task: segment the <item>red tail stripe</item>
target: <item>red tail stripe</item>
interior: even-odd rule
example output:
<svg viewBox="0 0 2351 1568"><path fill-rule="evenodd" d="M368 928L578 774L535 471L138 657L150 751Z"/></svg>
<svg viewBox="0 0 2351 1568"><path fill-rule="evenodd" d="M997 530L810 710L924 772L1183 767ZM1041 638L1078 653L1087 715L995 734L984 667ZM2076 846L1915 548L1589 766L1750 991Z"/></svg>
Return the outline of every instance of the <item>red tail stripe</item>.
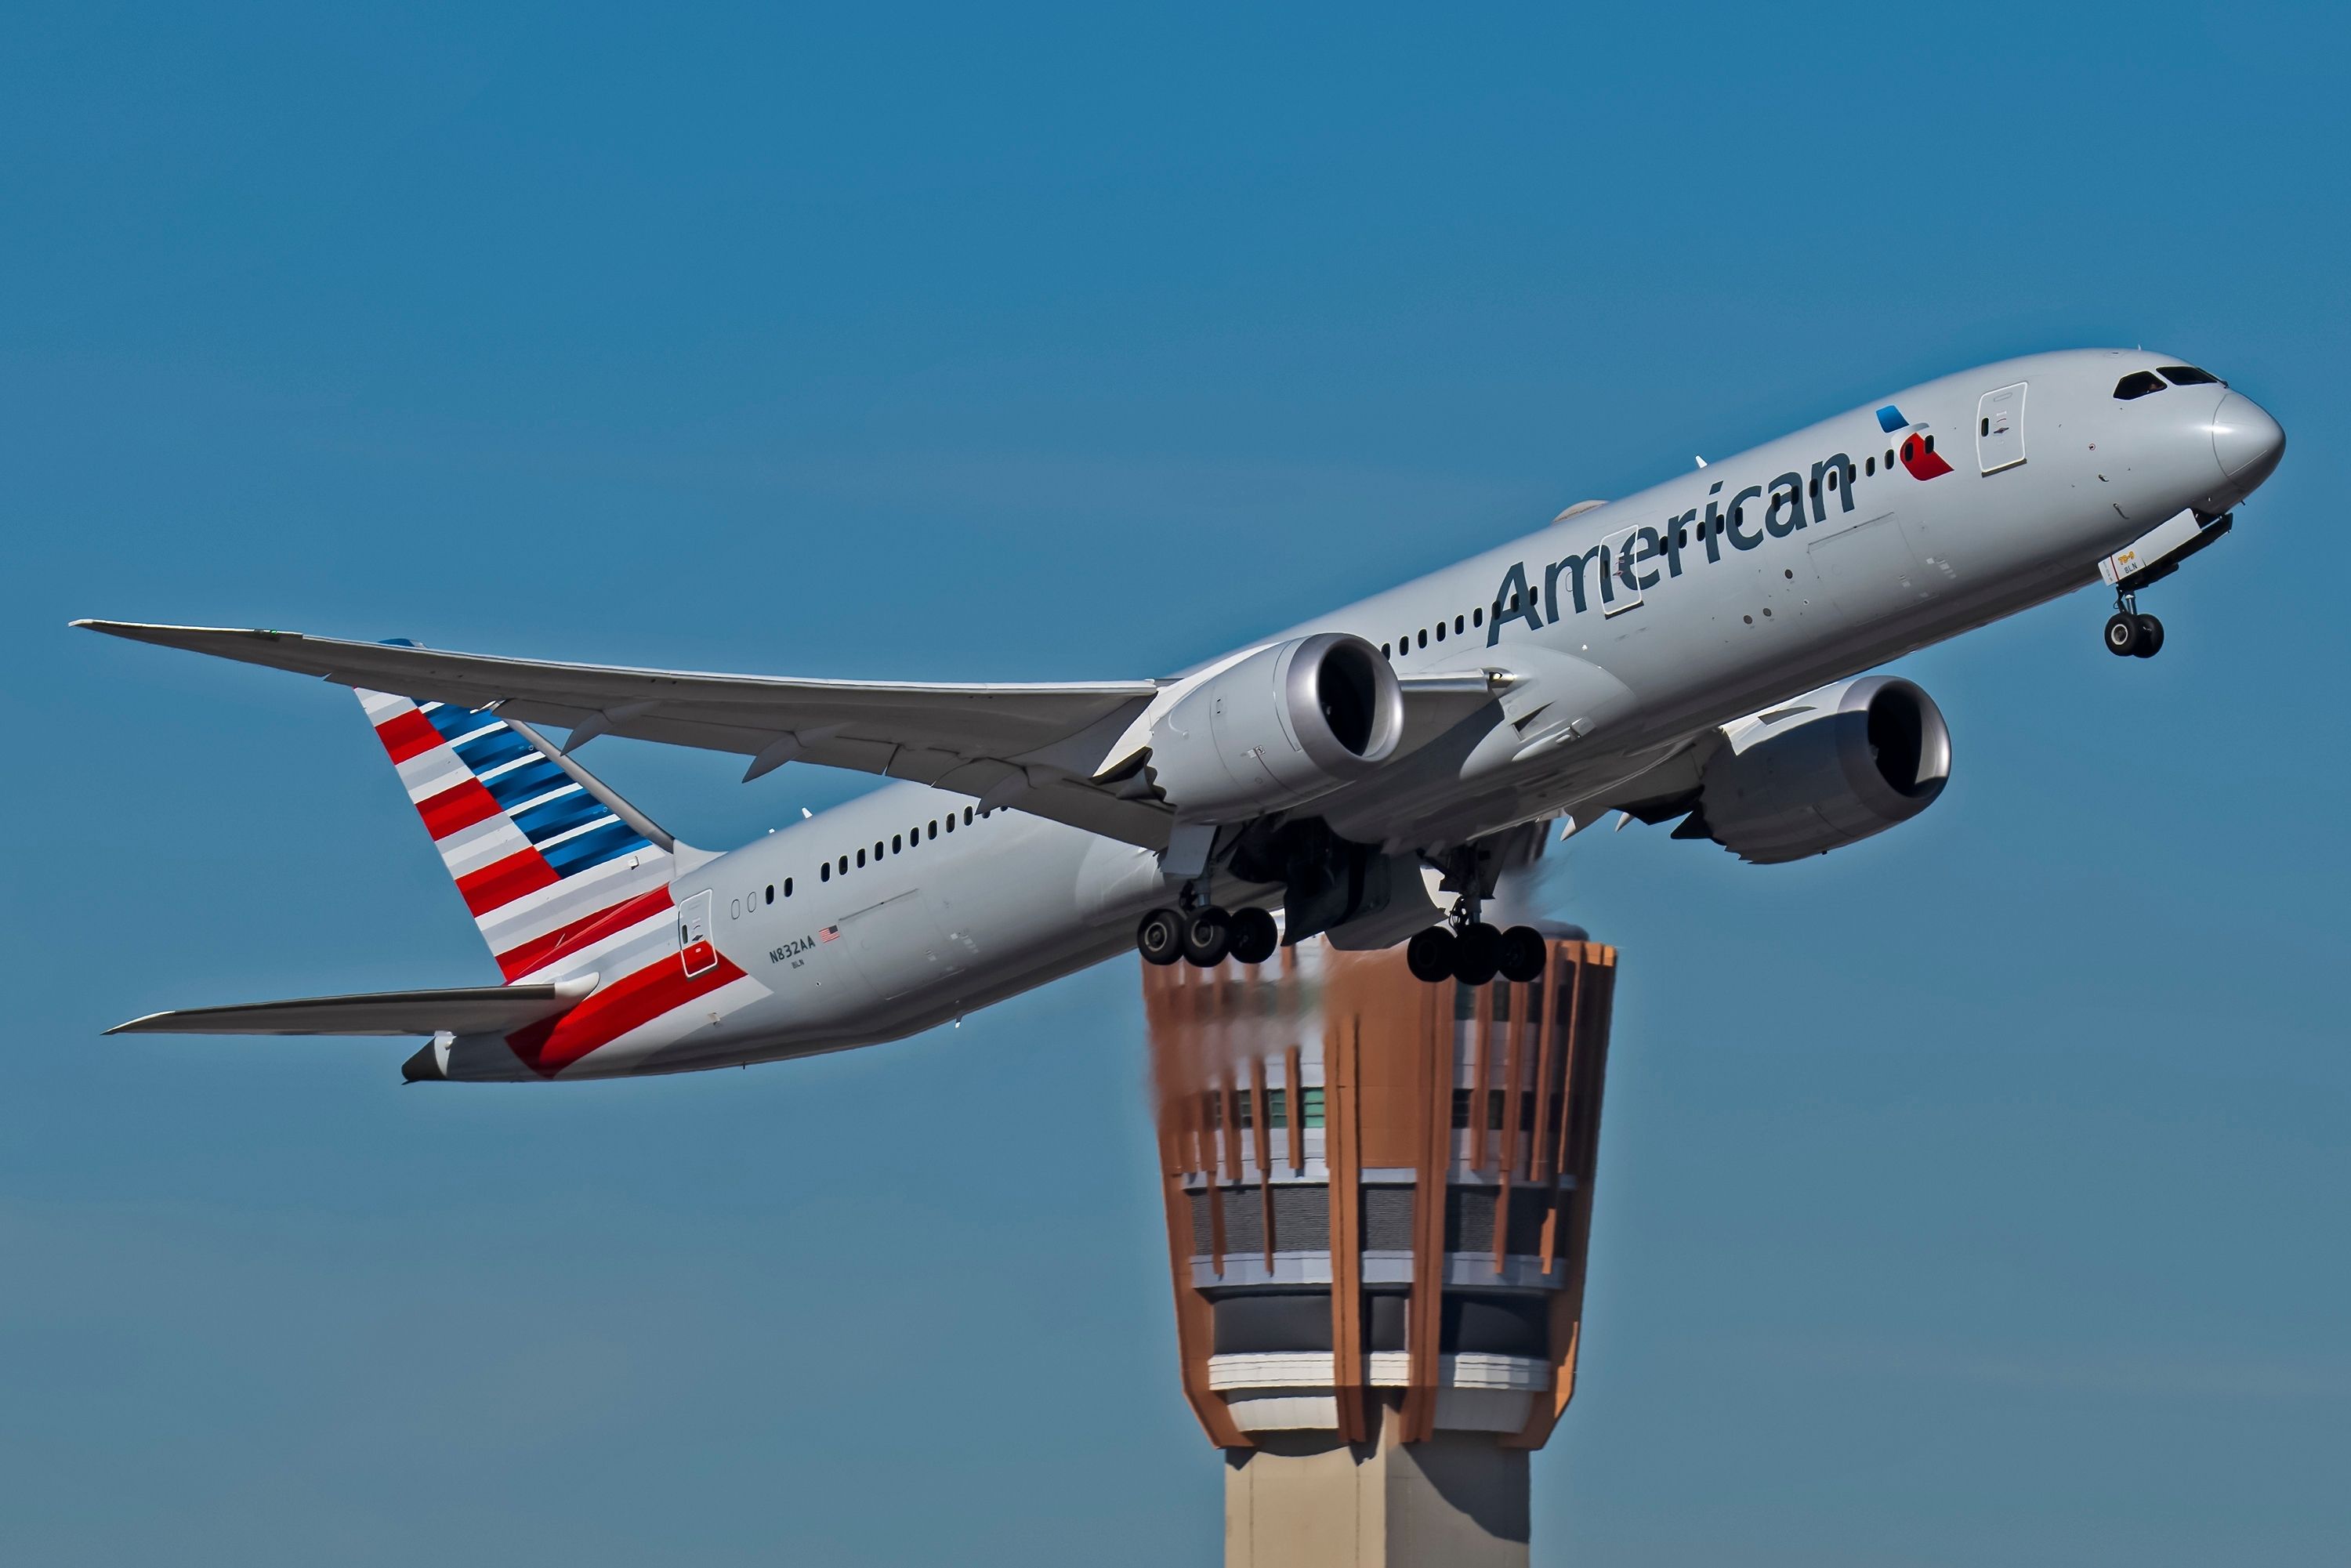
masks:
<svg viewBox="0 0 2351 1568"><path fill-rule="evenodd" d="M432 837L437 841L496 815L501 809L490 791L471 777L417 803L417 808Z"/></svg>
<svg viewBox="0 0 2351 1568"><path fill-rule="evenodd" d="M469 910L477 916L501 907L531 892L556 883L559 878L535 847L529 847L457 879L456 885Z"/></svg>
<svg viewBox="0 0 2351 1568"><path fill-rule="evenodd" d="M399 764L441 743L442 737L425 716L420 711L411 708L375 727L378 735L394 764Z"/></svg>
<svg viewBox="0 0 2351 1568"><path fill-rule="evenodd" d="M600 989L572 1010L528 1027L507 1038L518 1058L533 1071L549 1077L627 1032L743 977L743 971L722 956L715 967L693 977L685 976L674 954L665 954L655 962Z"/></svg>
<svg viewBox="0 0 2351 1568"><path fill-rule="evenodd" d="M503 976L508 982L541 967L559 951L571 946L583 946L673 906L670 890L665 883L611 907L586 915L496 956Z"/></svg>

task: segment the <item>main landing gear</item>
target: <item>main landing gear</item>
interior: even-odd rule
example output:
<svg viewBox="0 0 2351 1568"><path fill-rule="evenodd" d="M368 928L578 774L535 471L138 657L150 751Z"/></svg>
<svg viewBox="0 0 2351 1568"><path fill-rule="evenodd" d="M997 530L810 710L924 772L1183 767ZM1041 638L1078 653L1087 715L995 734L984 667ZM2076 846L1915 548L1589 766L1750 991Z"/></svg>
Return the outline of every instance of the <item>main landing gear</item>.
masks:
<svg viewBox="0 0 2351 1568"><path fill-rule="evenodd" d="M1475 904L1465 899L1458 904L1447 924L1423 929L1406 946L1406 964L1417 979L1433 984L1452 980L1468 986L1485 985L1499 977L1513 982L1531 981L1542 976L1549 954L1541 933L1524 925L1502 930L1477 919Z"/></svg>
<svg viewBox="0 0 2351 1568"><path fill-rule="evenodd" d="M2137 612L2135 594L2127 591L2117 593L2117 611L2105 624L2104 635L2105 644L2109 652L2118 656L2151 657L2160 651L2164 642L2164 629L2161 622L2153 615Z"/></svg>
<svg viewBox="0 0 2351 1568"><path fill-rule="evenodd" d="M1253 907L1231 913L1204 902L1186 910L1158 908L1144 915L1137 927L1136 946L1146 962L1165 966L1183 960L1200 967L1213 967L1228 956L1245 964L1261 964L1271 957L1279 946L1280 931L1271 913Z"/></svg>

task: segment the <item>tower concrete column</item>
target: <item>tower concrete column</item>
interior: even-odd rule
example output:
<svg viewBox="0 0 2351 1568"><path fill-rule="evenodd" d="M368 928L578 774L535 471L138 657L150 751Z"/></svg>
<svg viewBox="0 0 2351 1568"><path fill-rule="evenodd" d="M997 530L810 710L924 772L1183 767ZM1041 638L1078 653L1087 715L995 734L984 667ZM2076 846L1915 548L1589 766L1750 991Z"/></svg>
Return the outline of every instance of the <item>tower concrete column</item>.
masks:
<svg viewBox="0 0 2351 1568"><path fill-rule="evenodd" d="M1440 1430L1419 1443L1399 1441L1393 1407L1374 1444L1348 1445L1329 1435L1301 1431L1258 1433L1250 1448L1228 1450L1226 1476L1226 1562L1228 1568L1381 1568L1408 1564L1447 1564L1453 1568L1525 1568L1529 1562L1529 1449L1501 1449L1489 1436Z"/></svg>
<svg viewBox="0 0 2351 1568"><path fill-rule="evenodd" d="M1600 943L1552 940L1544 973L1531 982L1429 986L1412 978L1399 952L1341 953L1318 941L1284 949L1268 965L1144 969L1183 1386L1207 1436L1226 1454L1228 1568L1298 1564L1524 1564L1528 1560L1529 1454L1544 1443L1573 1393L1616 952Z"/></svg>

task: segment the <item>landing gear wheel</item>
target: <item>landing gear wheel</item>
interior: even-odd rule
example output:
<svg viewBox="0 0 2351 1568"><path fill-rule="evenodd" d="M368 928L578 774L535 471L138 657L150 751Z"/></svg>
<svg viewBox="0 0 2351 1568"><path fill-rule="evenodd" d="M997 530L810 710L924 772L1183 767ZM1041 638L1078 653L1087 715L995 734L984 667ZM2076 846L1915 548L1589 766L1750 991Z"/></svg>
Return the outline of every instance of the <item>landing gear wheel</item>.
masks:
<svg viewBox="0 0 2351 1568"><path fill-rule="evenodd" d="M1159 966L1172 965L1183 956L1182 936L1184 919L1175 909L1161 908L1152 911L1144 916L1137 928L1136 944L1139 952L1146 962Z"/></svg>
<svg viewBox="0 0 2351 1568"><path fill-rule="evenodd" d="M2117 656L2133 656L2138 653L2143 639L2141 618L2128 613L2118 612L2105 623L2104 640L2107 651Z"/></svg>
<svg viewBox="0 0 2351 1568"><path fill-rule="evenodd" d="M1193 912L1183 923L1181 938L1182 956L1194 966L1204 968L1213 967L1222 961L1229 948L1232 932L1231 917L1222 909L1210 905Z"/></svg>
<svg viewBox="0 0 2351 1568"><path fill-rule="evenodd" d="M1495 977L1499 969L1503 947L1503 933L1489 924L1479 922L1467 925L1458 933L1454 958L1454 977L1461 984L1473 987L1485 985Z"/></svg>
<svg viewBox="0 0 2351 1568"><path fill-rule="evenodd" d="M1530 926L1516 925L1503 932L1500 938L1499 974L1503 979L1514 982L1530 982L1542 977L1548 959L1547 945L1540 932Z"/></svg>
<svg viewBox="0 0 2351 1568"><path fill-rule="evenodd" d="M1228 956L1238 962L1253 965L1262 964L1273 956L1279 946L1280 933L1276 921L1270 912L1256 907L1234 912L1230 919Z"/></svg>
<svg viewBox="0 0 2351 1568"><path fill-rule="evenodd" d="M1423 982L1436 984L1453 978L1458 939L1453 931L1444 925L1425 928L1411 938L1406 946L1406 963L1412 974Z"/></svg>
<svg viewBox="0 0 2351 1568"><path fill-rule="evenodd" d="M2136 617L2139 637L2138 646L2134 650L2137 657L2150 658L2161 651L2164 641L2164 630L2161 622L2152 614L2140 614Z"/></svg>

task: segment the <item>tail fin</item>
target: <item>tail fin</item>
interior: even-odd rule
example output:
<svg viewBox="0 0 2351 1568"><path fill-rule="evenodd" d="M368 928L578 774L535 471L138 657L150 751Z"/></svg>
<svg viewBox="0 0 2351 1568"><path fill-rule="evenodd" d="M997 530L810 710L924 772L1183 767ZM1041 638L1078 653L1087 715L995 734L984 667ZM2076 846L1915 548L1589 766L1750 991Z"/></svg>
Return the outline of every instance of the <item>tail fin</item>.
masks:
<svg viewBox="0 0 2351 1568"><path fill-rule="evenodd" d="M670 885L680 847L674 840L528 727L494 714L360 689L357 695L507 981L554 979L600 967L635 968L634 948L648 942L673 946Z"/></svg>

